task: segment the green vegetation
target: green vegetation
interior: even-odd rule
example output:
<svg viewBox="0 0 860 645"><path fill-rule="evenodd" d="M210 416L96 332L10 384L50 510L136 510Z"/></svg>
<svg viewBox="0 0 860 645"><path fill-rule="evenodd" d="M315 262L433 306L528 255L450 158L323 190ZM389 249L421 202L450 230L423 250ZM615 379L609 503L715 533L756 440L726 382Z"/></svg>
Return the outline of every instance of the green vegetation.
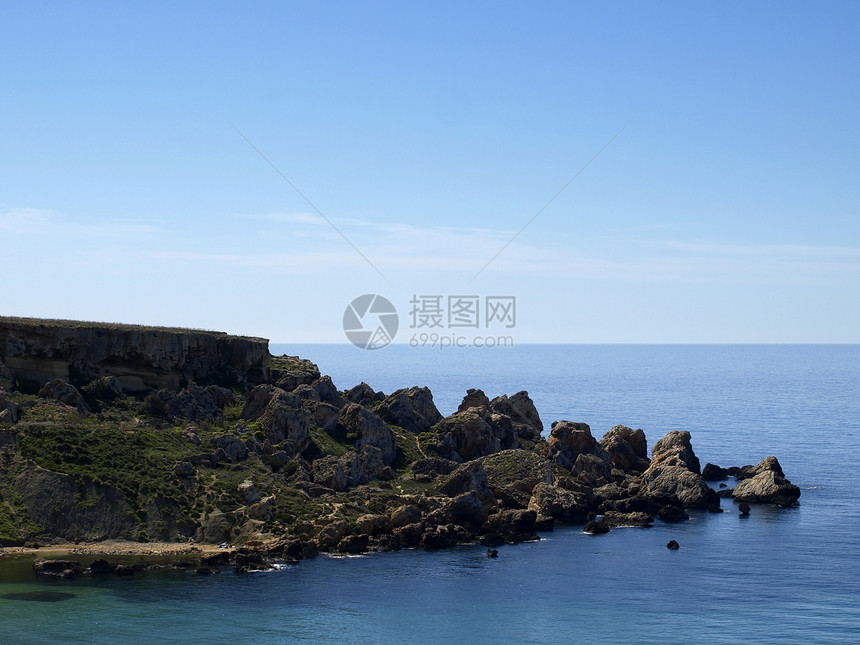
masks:
<svg viewBox="0 0 860 645"><path fill-rule="evenodd" d="M247 340L268 342L267 339L241 336L233 336L224 332L199 329L174 327L154 326L120 323L93 321L81 321L58 319L51 319L20 317L0 316L0 323L22 326L39 327L80 328L96 328L117 331L160 332L175 334L198 334L202 333L227 337L242 338Z"/></svg>

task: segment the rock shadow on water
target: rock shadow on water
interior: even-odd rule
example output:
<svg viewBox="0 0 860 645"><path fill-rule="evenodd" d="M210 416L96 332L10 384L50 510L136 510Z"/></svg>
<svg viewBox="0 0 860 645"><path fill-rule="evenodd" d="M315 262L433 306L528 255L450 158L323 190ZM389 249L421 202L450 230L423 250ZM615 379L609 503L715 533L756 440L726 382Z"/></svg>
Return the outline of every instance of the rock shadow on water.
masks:
<svg viewBox="0 0 860 645"><path fill-rule="evenodd" d="M38 602L58 602L75 598L76 594L68 592L46 591L33 591L29 592L19 592L2 594L0 597L5 600L12 600Z"/></svg>

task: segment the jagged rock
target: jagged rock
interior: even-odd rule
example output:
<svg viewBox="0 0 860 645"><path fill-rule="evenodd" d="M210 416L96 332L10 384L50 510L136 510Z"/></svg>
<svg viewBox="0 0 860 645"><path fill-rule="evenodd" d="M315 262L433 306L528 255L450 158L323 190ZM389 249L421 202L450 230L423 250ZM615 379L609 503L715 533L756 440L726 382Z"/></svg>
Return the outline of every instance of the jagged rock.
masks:
<svg viewBox="0 0 860 645"><path fill-rule="evenodd" d="M336 550L341 553L354 554L359 554L363 553L367 550L370 539L368 535L357 534L344 537L337 545Z"/></svg>
<svg viewBox="0 0 860 645"><path fill-rule="evenodd" d="M232 557L232 552L226 550L201 556L200 561L203 565L216 567L225 566L229 563Z"/></svg>
<svg viewBox="0 0 860 645"><path fill-rule="evenodd" d="M163 417L175 423L181 419L192 421L203 421L220 424L224 422L224 415L209 390L192 383L186 388L178 392L162 389L148 395L145 401L148 409L157 416Z"/></svg>
<svg viewBox="0 0 860 645"><path fill-rule="evenodd" d="M174 467L174 474L178 477L186 478L194 476L195 472L195 468L190 462L186 461L177 462Z"/></svg>
<svg viewBox="0 0 860 645"><path fill-rule="evenodd" d="M428 527L421 536L420 545L423 549L431 550L451 547L470 537L468 533L461 528L449 523L448 525L434 526Z"/></svg>
<svg viewBox="0 0 860 645"><path fill-rule="evenodd" d="M595 535L604 534L610 532L610 527L605 520L601 519L600 520L588 521L583 528L583 533L590 535Z"/></svg>
<svg viewBox="0 0 860 645"><path fill-rule="evenodd" d="M612 481L611 467L607 461L593 454L579 454L571 471L572 475L589 486L596 487L604 486Z"/></svg>
<svg viewBox="0 0 860 645"><path fill-rule="evenodd" d="M629 497L629 492L614 482L609 482L611 483L593 489L595 503L599 506L608 501L613 501L625 499Z"/></svg>
<svg viewBox="0 0 860 645"><path fill-rule="evenodd" d="M319 548L324 550L336 546L347 534L349 530L349 523L345 520L340 520L331 523L324 527L319 533L316 540Z"/></svg>
<svg viewBox="0 0 860 645"><path fill-rule="evenodd" d="M153 389L179 390L182 382L213 383L228 386L264 382L268 376L268 340L228 336L223 333L72 321L4 318L0 327L0 345L3 349L3 360L18 382L19 390L34 394L41 386L56 378L80 386L102 376L115 376L122 384L125 392Z"/></svg>
<svg viewBox="0 0 860 645"><path fill-rule="evenodd" d="M52 400L74 408L80 413L83 414L87 412L88 408L80 392L72 385L60 379L53 379L44 385L39 391L38 396L42 398Z"/></svg>
<svg viewBox="0 0 860 645"><path fill-rule="evenodd" d="M769 503L785 507L795 504L799 498L801 493L799 488L784 477L782 469L776 457L768 457L756 467L756 474L739 482L734 489L733 496L736 501L742 502Z"/></svg>
<svg viewBox="0 0 860 645"><path fill-rule="evenodd" d="M443 457L460 462L495 453L501 450L521 447L509 419L503 419L494 415L487 415L476 408L470 408L445 418L431 428L437 438L437 450Z"/></svg>
<svg viewBox="0 0 860 645"><path fill-rule="evenodd" d="M683 464L687 469L696 474L700 474L700 463L693 450L689 432L676 430L670 432L656 443L652 449L651 468L663 464L676 465Z"/></svg>
<svg viewBox="0 0 860 645"><path fill-rule="evenodd" d="M616 425L606 433L600 442L601 447L608 452L614 466L625 473L638 472L644 471L649 465L647 458L647 444L644 433L641 429L633 430L627 426Z"/></svg>
<svg viewBox="0 0 860 645"><path fill-rule="evenodd" d="M443 459L431 458L425 458L413 462L410 469L416 481L425 482L432 481L441 476L448 475L458 468L459 464L453 461Z"/></svg>
<svg viewBox="0 0 860 645"><path fill-rule="evenodd" d="M276 388L267 404L260 418L266 434L266 439L273 445L279 444L291 457L299 454L307 448L310 442L310 435L309 430L311 414L303 405L301 400L297 395Z"/></svg>
<svg viewBox="0 0 860 645"><path fill-rule="evenodd" d="M225 513L219 509L215 509L201 518L197 536L197 541L216 544L225 542L229 540L234 525L232 516Z"/></svg>
<svg viewBox="0 0 860 645"><path fill-rule="evenodd" d="M250 518L258 520L268 520L272 517L276 504L276 499L274 495L270 495L247 507L246 513Z"/></svg>
<svg viewBox="0 0 860 645"><path fill-rule="evenodd" d="M406 389L399 389L384 399L379 409L379 414L386 422L403 428L408 431L416 434L426 431L432 426L439 422L443 417L434 404L432 394L427 387L414 387Z"/></svg>
<svg viewBox="0 0 860 645"><path fill-rule="evenodd" d="M533 402L526 391L520 391L510 397L502 395L492 400L489 404L490 409L495 412L509 417L518 436L528 441L535 442L540 440L544 427L537 410Z"/></svg>
<svg viewBox="0 0 860 645"><path fill-rule="evenodd" d="M327 432L331 432L335 430L340 412L339 408L329 403L321 402L314 406L311 420L313 424L321 428Z"/></svg>
<svg viewBox="0 0 860 645"><path fill-rule="evenodd" d="M606 461L610 461L609 455L598 443L591 434L590 428L587 424L578 422L563 421L553 422L548 443L549 456L559 465L569 470L573 470L577 457L581 454L588 454L598 456Z"/></svg>
<svg viewBox="0 0 860 645"><path fill-rule="evenodd" d="M481 542L488 546L497 546L504 543L516 543L538 539L535 527L538 515L534 510L517 510L502 510L489 516L481 530L482 535Z"/></svg>
<svg viewBox="0 0 860 645"><path fill-rule="evenodd" d="M309 360L293 356L285 355L271 358L269 362L270 373L268 381L283 390L290 392L302 384L310 384L320 378L319 368Z"/></svg>
<svg viewBox="0 0 860 645"><path fill-rule="evenodd" d="M526 504L536 484L541 483L553 484L555 479L550 462L545 458L533 452L517 449L502 451L479 459L485 470L489 487L499 496L499 491L510 490L519 491L527 496Z"/></svg>
<svg viewBox="0 0 860 645"><path fill-rule="evenodd" d="M304 401L310 401L316 403L320 403L320 398L317 391L309 385L305 384L301 384L291 392Z"/></svg>
<svg viewBox="0 0 860 645"><path fill-rule="evenodd" d="M570 523L582 522L586 520L591 510L592 500L585 495L549 485L545 483L539 483L535 487L527 509L535 511L538 515L551 517L560 521Z"/></svg>
<svg viewBox="0 0 860 645"><path fill-rule="evenodd" d="M111 563L104 559L97 559L90 564L90 572L96 575L111 574L115 572L117 566L115 563Z"/></svg>
<svg viewBox="0 0 860 645"><path fill-rule="evenodd" d="M237 491L244 501L246 505L252 504L257 502L260 500L260 496L256 489L252 480L246 479L237 487Z"/></svg>
<svg viewBox="0 0 860 645"><path fill-rule="evenodd" d="M711 463L706 463L705 467L702 470L702 476L707 481L718 481L729 477L729 473L728 469L720 467Z"/></svg>
<svg viewBox="0 0 860 645"><path fill-rule="evenodd" d="M392 529L392 523L388 516L384 515L370 514L365 514L357 518L355 527L357 532L371 536L387 533L390 533Z"/></svg>
<svg viewBox="0 0 860 645"><path fill-rule="evenodd" d="M341 407L344 403L336 387L333 383L331 377L326 375L319 378L309 385L317 394L321 402L335 405L335 407Z"/></svg>
<svg viewBox="0 0 860 645"><path fill-rule="evenodd" d="M236 573L245 573L270 570L274 568L273 564L264 559L261 553L242 549L234 554L234 562Z"/></svg>
<svg viewBox="0 0 860 645"><path fill-rule="evenodd" d="M488 516L488 512L481 499L476 491L471 491L460 495L451 500L445 505L443 510L453 519L456 524L463 526L471 525L476 528L482 526L486 521Z"/></svg>
<svg viewBox="0 0 860 645"><path fill-rule="evenodd" d="M354 442L357 447L372 446L378 448L382 453L383 460L387 466L394 462L396 455L396 441L394 433L388 425L377 416L358 404L350 403L343 408L337 422L337 431L345 435L348 441Z"/></svg>
<svg viewBox="0 0 860 645"><path fill-rule="evenodd" d="M699 473L699 461L692 449L689 432L670 431L667 436L657 442L652 450L651 466L642 474L642 494L647 497L674 497L686 508L706 508L714 503L718 503L718 496Z"/></svg>
<svg viewBox="0 0 860 645"><path fill-rule="evenodd" d="M466 395L458 408L457 412L462 412L470 408L477 408L483 411L489 408L490 402L489 398L485 395L483 391L479 389L469 388Z"/></svg>
<svg viewBox="0 0 860 645"><path fill-rule="evenodd" d="M420 522L421 516L419 509L415 506L410 504L406 504L399 507L393 511L390 518L391 524L394 528L400 528L410 524Z"/></svg>
<svg viewBox="0 0 860 645"><path fill-rule="evenodd" d="M385 395L381 392L376 392L366 383L362 382L349 390L345 391L343 397L348 402L355 403L364 406L368 406L377 401L384 401Z"/></svg>
<svg viewBox="0 0 860 645"><path fill-rule="evenodd" d="M647 527L652 525L654 519L652 515L642 512L621 513L616 511L608 511L604 513L603 518L607 525L612 528L619 527Z"/></svg>
<svg viewBox="0 0 860 645"><path fill-rule="evenodd" d="M657 515L663 522L672 523L682 522L689 519L689 515L680 506L674 505L666 505L660 509Z"/></svg>
<svg viewBox="0 0 860 645"><path fill-rule="evenodd" d="M80 574L83 570L81 564L75 561L56 559L50 559L36 558L32 564L34 572L40 575L46 575L70 578Z"/></svg>
<svg viewBox="0 0 860 645"><path fill-rule="evenodd" d="M487 503L494 503L494 497L489 487L486 473L480 461L475 460L462 465L452 472L439 487L439 492L450 497L456 497L465 493L476 492L481 500Z"/></svg>
<svg viewBox="0 0 860 645"><path fill-rule="evenodd" d="M423 534L423 525L419 522L415 522L394 529L393 534L398 537L405 546L411 547L415 547L419 545Z"/></svg>
<svg viewBox="0 0 860 645"><path fill-rule="evenodd" d="M0 387L0 423L16 423L20 417L20 406L16 403L7 399L6 396L6 392Z"/></svg>
<svg viewBox="0 0 860 645"><path fill-rule="evenodd" d="M351 451L338 458L331 456L315 460L312 465L312 474L314 483L336 491L342 491L372 481L380 479L390 472L383 461L381 451L373 446L364 446L360 451L356 452Z"/></svg>
<svg viewBox="0 0 860 645"><path fill-rule="evenodd" d="M222 435L212 439L211 444L215 451L213 454L216 463L235 462L241 461L247 458L248 452L243 442L236 435Z"/></svg>

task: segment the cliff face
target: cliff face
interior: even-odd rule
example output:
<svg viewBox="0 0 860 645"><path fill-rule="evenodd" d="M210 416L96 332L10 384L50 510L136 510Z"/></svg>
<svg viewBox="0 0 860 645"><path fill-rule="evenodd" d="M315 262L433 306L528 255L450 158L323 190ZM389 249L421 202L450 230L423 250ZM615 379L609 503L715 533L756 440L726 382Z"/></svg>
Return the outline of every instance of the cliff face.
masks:
<svg viewBox="0 0 860 645"><path fill-rule="evenodd" d="M66 321L6 318L0 318L0 359L18 382L19 389L32 392L56 377L79 386L102 376L115 376L127 392L143 391L150 388L175 390L189 381L205 384L213 383L226 386L265 383L268 379L268 341L264 339L232 336L225 333Z"/></svg>

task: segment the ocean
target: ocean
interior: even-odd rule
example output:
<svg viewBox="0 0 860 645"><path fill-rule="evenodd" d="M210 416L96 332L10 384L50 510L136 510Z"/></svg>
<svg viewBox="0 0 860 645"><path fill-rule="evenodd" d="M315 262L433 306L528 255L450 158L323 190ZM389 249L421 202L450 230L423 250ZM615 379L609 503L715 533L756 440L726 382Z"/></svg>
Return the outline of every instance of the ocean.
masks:
<svg viewBox="0 0 860 645"><path fill-rule="evenodd" d="M860 345L617 346L531 345L504 348L436 349L393 345L372 352L345 345L272 345L271 351L311 358L342 390L364 381L385 392L414 385L429 386L442 414L453 413L468 387L482 388L489 396L528 390L548 431L552 420L584 421L598 438L616 423L644 429L650 446L672 429L689 430L698 459L724 466L754 464L770 454L778 457L787 477L803 490L798 508L754 507L749 518L741 518L730 500L723 500L724 513L692 512L688 523L619 529L602 536L585 536L579 527L566 527L544 534L540 542L501 547L498 559L488 559L480 546L435 552L409 551L340 558L320 557L266 573L205 576L167 569L129 578L86 577L73 581L35 579L26 557L0 558L0 642L7 643L492 643L691 643L838 643L855 642L860 632L860 517L854 459L860 455ZM33 602L3 596L35 591L66 592L75 596L55 602ZM678 552L665 548L671 538L681 543Z"/></svg>

